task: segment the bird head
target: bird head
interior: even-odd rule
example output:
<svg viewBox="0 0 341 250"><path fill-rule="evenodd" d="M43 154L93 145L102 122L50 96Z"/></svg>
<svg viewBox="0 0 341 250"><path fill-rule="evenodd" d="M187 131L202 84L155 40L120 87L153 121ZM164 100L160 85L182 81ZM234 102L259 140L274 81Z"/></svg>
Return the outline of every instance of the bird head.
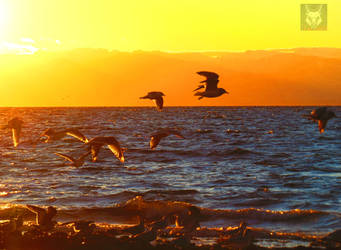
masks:
<svg viewBox="0 0 341 250"><path fill-rule="evenodd" d="M223 88L219 88L219 92L221 95L224 94L229 94L229 92L228 92L224 89Z"/></svg>

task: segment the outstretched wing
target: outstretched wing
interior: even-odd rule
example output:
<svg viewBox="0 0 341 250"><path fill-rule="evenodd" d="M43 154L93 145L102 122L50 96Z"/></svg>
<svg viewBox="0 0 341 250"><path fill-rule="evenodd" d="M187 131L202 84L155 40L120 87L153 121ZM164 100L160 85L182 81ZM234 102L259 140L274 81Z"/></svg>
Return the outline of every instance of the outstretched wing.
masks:
<svg viewBox="0 0 341 250"><path fill-rule="evenodd" d="M164 93L156 91L151 91L153 92L148 92L148 94L146 96L142 97L139 98L141 99L155 99L159 97L165 96Z"/></svg>
<svg viewBox="0 0 341 250"><path fill-rule="evenodd" d="M19 128L12 128L12 138L14 147L17 147L19 143L20 137L21 127L17 127Z"/></svg>
<svg viewBox="0 0 341 250"><path fill-rule="evenodd" d="M60 153L54 153L57 155L71 162L75 162L75 159L70 156Z"/></svg>
<svg viewBox="0 0 341 250"><path fill-rule="evenodd" d="M171 130L170 133L178 137L178 138L185 139L183 135L178 131L174 130Z"/></svg>
<svg viewBox="0 0 341 250"><path fill-rule="evenodd" d="M161 136L157 135L152 135L150 141L150 147L152 150L156 148L159 143L161 139Z"/></svg>
<svg viewBox="0 0 341 250"><path fill-rule="evenodd" d="M200 71L196 73L203 76L206 76L204 77L209 78L218 80L219 76L218 74L214 72L204 71Z"/></svg>
<svg viewBox="0 0 341 250"><path fill-rule="evenodd" d="M120 162L124 163L124 159L125 161L122 150L119 145L115 143L116 144L108 144L108 147L112 152L120 161Z"/></svg>
<svg viewBox="0 0 341 250"><path fill-rule="evenodd" d="M329 120L319 120L318 123L320 133L323 133L327 124L327 121Z"/></svg>
<svg viewBox="0 0 341 250"><path fill-rule="evenodd" d="M162 96L160 96L155 99L156 106L157 104L157 108L160 112L162 110L163 106L163 100Z"/></svg>
<svg viewBox="0 0 341 250"><path fill-rule="evenodd" d="M206 78L206 80L200 82L205 82L206 84L206 91L214 90L217 89L217 85L219 81L219 79L218 81L219 75L213 72L203 71L197 72L199 75L207 77ZM200 85L198 89L202 88L201 87Z"/></svg>
<svg viewBox="0 0 341 250"><path fill-rule="evenodd" d="M206 86L204 85L199 85L197 89L196 87L195 91L194 89L193 92L203 88Z"/></svg>
<svg viewBox="0 0 341 250"><path fill-rule="evenodd" d="M67 135L71 136L85 143L89 141L88 140L78 129L69 129L65 131Z"/></svg>

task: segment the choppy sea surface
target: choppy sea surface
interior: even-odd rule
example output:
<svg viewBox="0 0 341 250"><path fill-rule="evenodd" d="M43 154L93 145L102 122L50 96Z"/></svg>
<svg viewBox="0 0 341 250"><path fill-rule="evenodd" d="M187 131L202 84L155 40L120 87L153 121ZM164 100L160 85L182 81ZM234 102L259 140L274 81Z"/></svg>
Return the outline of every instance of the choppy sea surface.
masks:
<svg viewBox="0 0 341 250"><path fill-rule="evenodd" d="M319 133L317 124L303 117L311 111L313 107L166 107L161 113L151 107L123 107L99 108L0 108L0 125L5 125L12 117L20 117L24 122L19 146L14 149L10 130L2 129L0 135L0 209L28 204L57 206L60 219L71 217L81 219L91 215L98 221L113 223L117 222L117 207L143 200L150 203L142 208L148 210L167 200L168 208L180 201L198 206L212 216L206 218L202 225L215 226L232 226L243 220L251 226L286 232L305 232L313 234L321 234L341 228L341 127L340 118L329 120L325 133ZM126 150L125 155L126 162L122 165L107 148L101 149L98 162L94 163L88 159L82 167L67 166L62 158L53 153L58 152L77 157L85 152L87 146L71 137L66 137L61 140L47 143L36 142L40 135L47 128L64 129L77 128L90 139L96 136L114 136ZM149 150L149 136L161 128L178 128L186 139L180 139L172 135L163 139L155 150ZM341 107L329 107L340 117Z"/></svg>

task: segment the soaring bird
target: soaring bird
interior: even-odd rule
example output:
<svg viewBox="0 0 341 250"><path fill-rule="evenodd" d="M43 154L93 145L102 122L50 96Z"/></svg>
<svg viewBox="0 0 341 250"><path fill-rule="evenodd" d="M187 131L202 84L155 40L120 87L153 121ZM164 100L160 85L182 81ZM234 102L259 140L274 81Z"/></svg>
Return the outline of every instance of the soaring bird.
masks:
<svg viewBox="0 0 341 250"><path fill-rule="evenodd" d="M47 128L41 135L41 137L47 137L47 139L45 141L46 143L50 141L59 140L66 136L67 135L71 136L85 143L89 141L88 140L79 130L74 128L70 128L59 131L57 131L51 128Z"/></svg>
<svg viewBox="0 0 341 250"><path fill-rule="evenodd" d="M195 96L199 96L199 100L205 97L210 98L218 97L225 93L228 94L228 93L225 89L221 88L217 88L219 75L213 72L204 71L200 71L196 73L200 75L206 77L206 80L201 81L201 83L205 83L205 84L199 85L194 91L204 88L206 84L206 87L205 91L201 92L196 92L195 95Z"/></svg>
<svg viewBox="0 0 341 250"><path fill-rule="evenodd" d="M12 138L14 147L17 147L19 143L21 131L22 126L23 122L23 121L16 117L7 122L9 123L2 128L7 128L11 129L12 133Z"/></svg>
<svg viewBox="0 0 341 250"><path fill-rule="evenodd" d="M157 108L160 112L162 110L163 106L163 96L166 96L161 92L157 92L153 91L155 92L150 92L145 96L144 97L140 97L140 99L149 99L154 100L157 106Z"/></svg>
<svg viewBox="0 0 341 250"><path fill-rule="evenodd" d="M100 149L103 145L107 145L108 147L112 152L120 161L120 162L124 163L124 158L123 151L124 151L120 146L119 142L113 137L111 136L107 136L109 137L96 137L87 142L86 144L89 145L89 149L91 152L93 162L97 162L98 154Z"/></svg>
<svg viewBox="0 0 341 250"><path fill-rule="evenodd" d="M334 112L327 109L327 107L319 107L321 108L314 109L308 117L310 119L314 121L317 121L318 123L320 133L323 133L327 124L328 120L336 116Z"/></svg>
<svg viewBox="0 0 341 250"><path fill-rule="evenodd" d="M82 155L77 159L74 158L70 156L60 153L54 153L57 155L69 161L71 163L67 165L69 165L77 167L79 167L83 165L85 160L85 157L89 155L91 153L89 152L86 153Z"/></svg>
<svg viewBox="0 0 341 250"><path fill-rule="evenodd" d="M180 132L176 130L172 129L163 129L151 135L150 140L150 147L152 150L156 148L162 138L166 137L170 135L174 135L178 137L179 138L184 139L184 138Z"/></svg>
<svg viewBox="0 0 341 250"><path fill-rule="evenodd" d="M36 214L36 222L39 227L44 230L48 230L53 228L55 223L52 219L56 214L57 212L56 208L52 206L50 206L46 209L37 206L31 205L26 205L27 208L31 211Z"/></svg>

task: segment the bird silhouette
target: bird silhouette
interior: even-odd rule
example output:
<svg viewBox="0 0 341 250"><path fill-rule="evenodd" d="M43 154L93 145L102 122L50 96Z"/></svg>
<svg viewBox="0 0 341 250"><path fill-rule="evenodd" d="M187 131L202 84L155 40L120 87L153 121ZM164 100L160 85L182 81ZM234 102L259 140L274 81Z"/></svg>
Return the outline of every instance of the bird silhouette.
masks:
<svg viewBox="0 0 341 250"><path fill-rule="evenodd" d="M163 109L163 105L164 101L163 100L163 96L166 96L161 92L157 92L153 91L155 92L149 92L146 96L142 97L139 98L142 99L150 99L155 101L157 109L160 111Z"/></svg>
<svg viewBox="0 0 341 250"><path fill-rule="evenodd" d="M174 135L178 137L179 138L184 139L184 138L180 132L176 130L172 129L162 129L157 132L151 135L150 138L150 147L153 151L156 148L162 138L166 137L170 135Z"/></svg>
<svg viewBox="0 0 341 250"><path fill-rule="evenodd" d="M197 92L193 95L198 96L199 96L199 100L205 97L210 98L218 97L225 93L228 94L228 93L225 89L217 87L219 80L218 81L219 76L217 73L205 71L200 71L196 73L202 76L204 76L207 78L200 83L206 83L201 85L200 85L193 91L196 91L205 87L206 84L206 88L205 91L201 92Z"/></svg>
<svg viewBox="0 0 341 250"><path fill-rule="evenodd" d="M60 131L56 131L56 130L52 128L47 128L41 135L41 137L46 137L45 143L52 141L59 140L68 135L73 137L85 143L89 141L88 140L78 129L72 128L68 128Z"/></svg>
<svg viewBox="0 0 341 250"><path fill-rule="evenodd" d="M16 117L7 122L9 123L2 128L6 128L11 129L12 134L12 138L14 147L17 147L19 144L20 137L23 121L20 119Z"/></svg>
<svg viewBox="0 0 341 250"><path fill-rule="evenodd" d="M102 136L104 137L96 137L92 139L86 143L89 147L89 149L91 153L93 162L97 162L99 150L103 147L101 146L107 145L114 155L119 159L121 163L124 163L125 159L123 154L124 150L124 149L121 148L119 143L115 138L111 136L106 137Z"/></svg>
<svg viewBox="0 0 341 250"><path fill-rule="evenodd" d="M71 166L79 167L83 165L85 161L85 158L92 152L86 152L86 153L82 155L77 159L74 158L65 154L59 153L54 153L57 155L65 159L71 163L67 164Z"/></svg>
<svg viewBox="0 0 341 250"><path fill-rule="evenodd" d="M308 117L310 119L316 122L317 120L320 133L323 133L325 130L325 128L329 119L336 117L335 113L334 112L327 109L327 107L319 107L321 108L314 109Z"/></svg>

